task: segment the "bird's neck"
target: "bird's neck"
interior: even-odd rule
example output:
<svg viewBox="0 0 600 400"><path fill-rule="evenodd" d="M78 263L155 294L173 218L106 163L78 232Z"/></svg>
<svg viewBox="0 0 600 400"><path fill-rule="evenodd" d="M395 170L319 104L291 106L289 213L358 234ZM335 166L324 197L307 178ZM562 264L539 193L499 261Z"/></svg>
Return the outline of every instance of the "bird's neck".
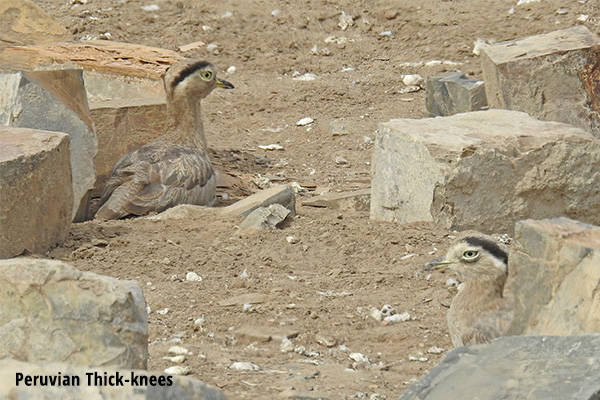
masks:
<svg viewBox="0 0 600 400"><path fill-rule="evenodd" d="M487 299L492 300L502 298L507 277L506 273L495 277L483 278L472 280L467 280L463 282L463 286L457 295L463 297L476 297L480 299Z"/></svg>
<svg viewBox="0 0 600 400"><path fill-rule="evenodd" d="M171 142L200 148L206 150L207 146L206 140L204 134L201 112L201 102L197 99L182 96L171 99L167 98L167 111L169 118L169 128L165 139Z"/></svg>

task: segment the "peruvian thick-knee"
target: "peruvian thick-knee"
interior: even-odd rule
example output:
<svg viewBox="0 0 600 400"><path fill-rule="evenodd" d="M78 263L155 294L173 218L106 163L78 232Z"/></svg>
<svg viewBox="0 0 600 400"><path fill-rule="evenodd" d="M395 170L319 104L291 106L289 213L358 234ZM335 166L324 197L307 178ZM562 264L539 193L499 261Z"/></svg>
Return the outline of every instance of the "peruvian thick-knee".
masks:
<svg viewBox="0 0 600 400"><path fill-rule="evenodd" d="M201 115L201 101L216 88L233 89L232 84L217 77L216 67L206 61L190 60L185 59L172 65L163 77L165 89L169 126L165 133L157 140L147 144L121 158L113 167L102 196L96 218L104 220L143 215L151 211L160 212L179 204L190 204L212 206L215 201L216 178L207 149Z"/></svg>

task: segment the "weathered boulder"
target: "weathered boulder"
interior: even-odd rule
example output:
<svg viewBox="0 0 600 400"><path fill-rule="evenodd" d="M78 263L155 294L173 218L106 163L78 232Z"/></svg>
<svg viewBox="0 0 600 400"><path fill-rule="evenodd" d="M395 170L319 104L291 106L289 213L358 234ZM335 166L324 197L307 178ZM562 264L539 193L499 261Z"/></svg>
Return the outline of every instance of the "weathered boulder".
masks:
<svg viewBox="0 0 600 400"><path fill-rule="evenodd" d="M600 227L590 225L564 218L557 218L549 220L526 220L517 222L515 230L515 240L521 247L511 255L511 266L515 273L513 292L515 300L515 314L508 334L565 335L600 332Z"/></svg>
<svg viewBox="0 0 600 400"><path fill-rule="evenodd" d="M72 35L68 32L66 28L56 22L41 8L32 1L24 0L0 0L0 36L0 49L4 47L8 44L11 46L20 45L27 45L37 43L46 43L69 40L72 40Z"/></svg>
<svg viewBox="0 0 600 400"><path fill-rule="evenodd" d="M71 69L62 70L40 70L0 74L0 94L3 100L0 104L0 125L37 129L67 133L69 137L73 192L72 218L77 221L84 220L88 201L89 191L94 187L95 175L93 160L97 152L97 142L89 109L81 70Z"/></svg>
<svg viewBox="0 0 600 400"><path fill-rule="evenodd" d="M598 380L600 373L600 335L559 336L547 336L504 337L493 340L490 344L454 348L447 354L441 362L419 381L408 388L398 400L453 400L476 399L565 400L597 400L600 395L600 386Z"/></svg>
<svg viewBox="0 0 600 400"><path fill-rule="evenodd" d="M73 193L71 182L71 167L69 155L69 140L66 134L61 133L0 126L0 258L10 258L27 252L43 253L66 239L72 219Z"/></svg>
<svg viewBox="0 0 600 400"><path fill-rule="evenodd" d="M37 362L57 361L92 366L112 366L120 368L146 368L148 352L148 331L146 305L139 283L80 271L65 263L53 260L17 258L0 261L0 359L10 358L24 361Z"/></svg>
<svg viewBox="0 0 600 400"><path fill-rule="evenodd" d="M137 149L164 134L167 122L166 105L164 99L140 99L138 100L119 100L90 103L91 115L94 121L99 151L94 160L95 169L97 174L93 197L100 197L112 168L121 157L128 153Z"/></svg>
<svg viewBox="0 0 600 400"><path fill-rule="evenodd" d="M154 373L143 370L130 370L107 368L88 368L77 365L62 363L29 363L12 360L0 360L0 397L15 400L27 400L31 399L42 400L66 399L71 400L87 399L134 400L166 399L177 400L226 400L225 395L218 389L207 385L197 380L181 376L173 376L162 373ZM39 383L57 377L61 379L61 385L43 385ZM100 384L106 375L108 385ZM25 385L28 378L31 385ZM37 377L37 385L32 384ZM17 378L21 379L17 386Z"/></svg>
<svg viewBox="0 0 600 400"><path fill-rule="evenodd" d="M427 95L426 100L426 106L427 110L431 116L448 116L463 112L478 111L487 108L487 102L484 81L471 79L467 78L461 71L456 72L449 72L436 75L427 79L426 86Z"/></svg>
<svg viewBox="0 0 600 400"><path fill-rule="evenodd" d="M600 99L597 95L600 91L600 77L598 73L600 50L600 38L582 25L572 28L500 43L484 46L481 51L483 74L489 107L522 111L544 120L552 120L572 124L600 137Z"/></svg>
<svg viewBox="0 0 600 400"><path fill-rule="evenodd" d="M512 232L516 221L526 218L539 219L566 215L590 223L600 223L597 207L600 202L600 141L582 130L566 124L540 121L520 112L501 110L488 110L427 119L396 119L380 125L373 151L372 170L371 218L377 220L397 221L403 223L415 221L437 221L450 228L461 230L474 229L488 233L497 232Z"/></svg>

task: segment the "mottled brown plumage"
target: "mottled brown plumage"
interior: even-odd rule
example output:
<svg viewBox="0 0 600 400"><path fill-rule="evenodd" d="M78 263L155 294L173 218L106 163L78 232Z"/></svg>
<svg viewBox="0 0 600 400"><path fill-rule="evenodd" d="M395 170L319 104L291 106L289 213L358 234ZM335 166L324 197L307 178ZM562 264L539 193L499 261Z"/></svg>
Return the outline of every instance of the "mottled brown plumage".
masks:
<svg viewBox="0 0 600 400"><path fill-rule="evenodd" d="M149 143L123 157L113 168L102 196L96 218L105 220L142 215L152 211L160 212L179 204L212 205L215 200L216 177L207 150L201 117L200 102L216 87L231 89L233 85L216 77L216 69L210 63L194 60L184 60L172 65L164 76L164 81L169 121L169 127L159 140Z"/></svg>
<svg viewBox="0 0 600 400"><path fill-rule="evenodd" d="M512 319L513 311L513 301L511 296L505 295L504 290L508 274L508 250L491 237L483 234L469 234L457 239L454 244L448 251L444 259L433 260L426 265L427 269L438 269L447 268L456 273L462 282L458 293L452 301L447 317L451 339L455 347L472 344L485 343L506 333Z"/></svg>

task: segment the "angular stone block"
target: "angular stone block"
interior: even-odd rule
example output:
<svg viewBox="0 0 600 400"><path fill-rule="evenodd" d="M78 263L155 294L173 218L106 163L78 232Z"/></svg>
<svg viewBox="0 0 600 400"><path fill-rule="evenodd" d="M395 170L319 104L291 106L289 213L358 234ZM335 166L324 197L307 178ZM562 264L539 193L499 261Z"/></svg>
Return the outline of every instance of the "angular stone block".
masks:
<svg viewBox="0 0 600 400"><path fill-rule="evenodd" d="M67 69L63 70L41 70L0 74L0 125L37 129L68 133L70 140L70 150L73 191L73 205L72 216L74 220L79 221L84 219L87 206L89 191L94 187L95 175L93 160L97 152L97 142L89 109L81 70Z"/></svg>
<svg viewBox="0 0 600 400"><path fill-rule="evenodd" d="M71 167L69 153L69 143L67 134L0 126L0 258L10 258L26 252L43 253L66 239L71 224L73 203L73 191L71 181Z"/></svg>
<svg viewBox="0 0 600 400"><path fill-rule="evenodd" d="M104 189L105 183L112 168L121 157L128 153L137 149L165 133L167 121L166 105L164 99L118 100L90 103L91 115L94 122L98 144L98 152L94 160L96 175L96 182L92 197L99 197Z"/></svg>
<svg viewBox="0 0 600 400"><path fill-rule="evenodd" d="M515 300L515 314L508 334L520 334L567 335L600 332L600 227L586 224L565 218L557 218L549 220L528 220L520 221L516 224L515 233L516 242L520 244L520 250L513 251L511 263L516 275L512 289Z"/></svg>
<svg viewBox="0 0 600 400"><path fill-rule="evenodd" d="M504 337L493 340L490 344L454 348L448 353L441 362L419 381L411 385L398 400L453 400L476 399L564 400L566 399L597 400L600 393L598 378L600 374L600 335L582 335L561 337L549 336Z"/></svg>
<svg viewBox="0 0 600 400"><path fill-rule="evenodd" d="M488 110L427 119L397 119L381 124L373 150L372 171L371 219L405 222L433 220L457 230L474 229L488 233L513 231L515 222L525 218L539 219L560 216L569 216L590 223L600 223L597 207L600 202L600 140L575 127L561 123L540 121L520 112L501 110Z"/></svg>
<svg viewBox="0 0 600 400"><path fill-rule="evenodd" d="M6 43L11 46L20 45L28 45L38 43L47 43L61 41L72 40L72 35L61 25L55 21L41 8L32 1L24 0L1 0L0 3L0 36L0 48L6 47Z"/></svg>
<svg viewBox="0 0 600 400"><path fill-rule="evenodd" d="M487 102L484 82L467 78L462 72L450 72L436 75L428 79L426 85L427 96L426 99L426 106L427 110L431 116L448 116L463 112L478 111L487 108Z"/></svg>
<svg viewBox="0 0 600 400"><path fill-rule="evenodd" d="M29 363L12 360L0 360L0 398L16 400L50 400L59 399L74 400L87 399L110 400L148 400L152 399L189 400L227 400L222 391L191 378L180 376L173 376L163 373L140 370L129 370L109 368L83 368L77 365L62 363ZM63 383L65 378L70 383L79 381L79 385L43 385L39 384L41 377L59 377ZM95 375L104 378L105 374L107 378L112 377L112 385L97 385L94 381ZM32 381L37 375L38 385L25 386L25 380L28 376ZM17 387L17 374L22 374L22 379ZM88 375L92 380L88 382Z"/></svg>
<svg viewBox="0 0 600 400"><path fill-rule="evenodd" d="M600 138L600 75L597 71L600 67L600 38L582 25L572 28L491 45L483 47L481 51L482 64L488 102L490 107L522 111L544 120L550 120L568 123L585 130Z"/></svg>
<svg viewBox="0 0 600 400"><path fill-rule="evenodd" d="M146 305L141 288L136 281L127 281L78 270L63 262L52 260L17 258L0 261L0 359L10 358L29 362L45 362L54 361L93 366L113 366L119 368L146 368L148 352L148 327Z"/></svg>

